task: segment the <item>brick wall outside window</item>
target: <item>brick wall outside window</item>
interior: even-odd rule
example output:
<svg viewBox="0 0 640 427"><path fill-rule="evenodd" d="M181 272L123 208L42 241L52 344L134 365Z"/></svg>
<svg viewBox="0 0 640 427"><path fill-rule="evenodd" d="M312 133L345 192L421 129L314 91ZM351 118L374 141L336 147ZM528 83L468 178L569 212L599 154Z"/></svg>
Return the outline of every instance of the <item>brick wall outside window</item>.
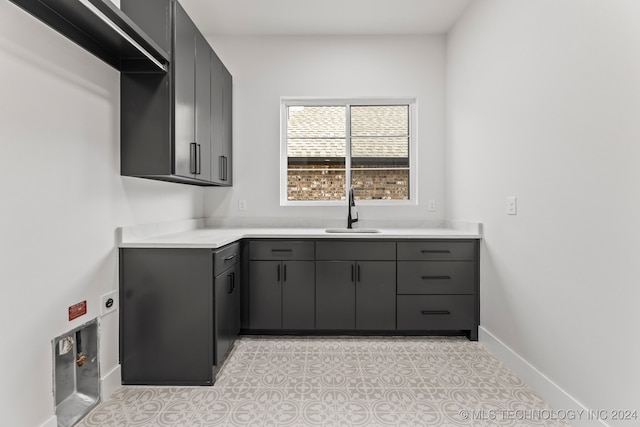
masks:
<svg viewBox="0 0 640 427"><path fill-rule="evenodd" d="M307 165L297 168L289 168L288 175L288 200L345 200L345 172L341 170L329 169L322 165L315 166L311 165ZM352 169L352 183L356 200L360 199L369 200L405 200L409 199L408 170L394 170L384 169L360 171ZM295 170L304 168L312 170Z"/></svg>

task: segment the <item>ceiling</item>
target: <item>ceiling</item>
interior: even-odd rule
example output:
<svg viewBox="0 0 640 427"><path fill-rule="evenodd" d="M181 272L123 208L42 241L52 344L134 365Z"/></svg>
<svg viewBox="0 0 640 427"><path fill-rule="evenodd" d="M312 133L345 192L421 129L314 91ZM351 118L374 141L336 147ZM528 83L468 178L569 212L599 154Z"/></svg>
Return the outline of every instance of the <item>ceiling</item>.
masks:
<svg viewBox="0 0 640 427"><path fill-rule="evenodd" d="M179 0L204 35L379 35L402 34L440 34L448 31L472 0Z"/></svg>

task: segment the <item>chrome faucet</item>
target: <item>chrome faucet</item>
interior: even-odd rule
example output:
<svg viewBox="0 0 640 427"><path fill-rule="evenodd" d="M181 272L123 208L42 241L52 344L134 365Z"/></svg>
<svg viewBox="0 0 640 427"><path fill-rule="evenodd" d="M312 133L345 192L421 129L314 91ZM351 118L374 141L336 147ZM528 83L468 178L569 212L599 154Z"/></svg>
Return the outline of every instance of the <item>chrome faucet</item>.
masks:
<svg viewBox="0 0 640 427"><path fill-rule="evenodd" d="M349 191L348 198L348 208L347 225L347 229L353 229L352 225L357 222L358 222L358 213L357 208L355 204L355 201L353 191L353 187L351 187ZM353 217L352 212L352 208L354 212L355 210L355 217Z"/></svg>

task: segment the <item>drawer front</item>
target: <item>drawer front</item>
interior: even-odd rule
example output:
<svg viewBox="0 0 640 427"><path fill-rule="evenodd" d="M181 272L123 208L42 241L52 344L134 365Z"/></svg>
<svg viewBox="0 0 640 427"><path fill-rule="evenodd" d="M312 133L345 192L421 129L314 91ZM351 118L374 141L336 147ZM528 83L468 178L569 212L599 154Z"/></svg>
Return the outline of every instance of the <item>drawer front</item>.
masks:
<svg viewBox="0 0 640 427"><path fill-rule="evenodd" d="M475 311L474 296L470 295L397 295L397 330L463 330L475 328Z"/></svg>
<svg viewBox="0 0 640 427"><path fill-rule="evenodd" d="M224 271L228 268L238 263L240 256L240 243L233 243L222 248L214 250L213 254L214 260L214 275L218 275Z"/></svg>
<svg viewBox="0 0 640 427"><path fill-rule="evenodd" d="M251 260L315 260L314 242L310 241L292 241L282 240L272 241L250 241L249 246L249 256Z"/></svg>
<svg viewBox="0 0 640 427"><path fill-rule="evenodd" d="M397 268L398 273L397 280L397 294L473 294L475 286L475 263L467 261L398 261Z"/></svg>
<svg viewBox="0 0 640 427"><path fill-rule="evenodd" d="M373 242L369 241L365 242L341 241L322 241L316 243L316 260L396 260L396 242Z"/></svg>
<svg viewBox="0 0 640 427"><path fill-rule="evenodd" d="M471 242L445 241L425 241L421 242L398 242L398 260L414 260L418 261L423 260L474 260L474 248L475 244Z"/></svg>

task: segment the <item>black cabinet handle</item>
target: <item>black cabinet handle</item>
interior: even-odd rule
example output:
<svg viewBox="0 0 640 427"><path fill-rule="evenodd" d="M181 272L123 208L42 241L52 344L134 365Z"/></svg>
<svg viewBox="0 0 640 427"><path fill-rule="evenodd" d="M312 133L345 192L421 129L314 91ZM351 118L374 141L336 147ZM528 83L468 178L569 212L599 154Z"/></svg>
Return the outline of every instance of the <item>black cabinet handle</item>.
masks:
<svg viewBox="0 0 640 427"><path fill-rule="evenodd" d="M421 279L424 280L447 280L452 278L449 276L444 275L442 276L421 276Z"/></svg>
<svg viewBox="0 0 640 427"><path fill-rule="evenodd" d="M222 158L222 173L223 173L222 177L222 181L227 181L227 171L228 167L227 162L227 157L225 156L221 156Z"/></svg>
<svg viewBox="0 0 640 427"><path fill-rule="evenodd" d="M197 175L201 174L201 144L197 144L197 150L196 152L197 156L196 169L196 173Z"/></svg>
<svg viewBox="0 0 640 427"><path fill-rule="evenodd" d="M194 141L194 143L190 143L190 173L193 174L197 174L197 145Z"/></svg>
<svg viewBox="0 0 640 427"><path fill-rule="evenodd" d="M421 311L421 314L424 315L448 315L451 313L447 310L424 310L426 311Z"/></svg>
<svg viewBox="0 0 640 427"><path fill-rule="evenodd" d="M293 252L292 251L292 249L271 249L271 252L289 253Z"/></svg>
<svg viewBox="0 0 640 427"><path fill-rule="evenodd" d="M229 261L233 259L238 255L236 254L234 254L230 256L224 258L224 261Z"/></svg>
<svg viewBox="0 0 640 427"><path fill-rule="evenodd" d="M280 282L281 274L281 267L279 263L277 266L277 282Z"/></svg>
<svg viewBox="0 0 640 427"><path fill-rule="evenodd" d="M422 251L421 249L421 253L443 253L441 254L447 253L451 253L451 251L449 250L427 250L423 249Z"/></svg>
<svg viewBox="0 0 640 427"><path fill-rule="evenodd" d="M288 265L284 264L283 269L283 282L286 282L287 278L287 266Z"/></svg>
<svg viewBox="0 0 640 427"><path fill-rule="evenodd" d="M228 274L230 275L227 275L228 289L227 293L232 293L233 291L233 283L232 274Z"/></svg>
<svg viewBox="0 0 640 427"><path fill-rule="evenodd" d="M356 281L354 279L354 266L355 265L351 264L351 280L352 282Z"/></svg>
<svg viewBox="0 0 640 427"><path fill-rule="evenodd" d="M360 282L361 280L361 268L359 267L361 267L358 263L357 270L357 281Z"/></svg>
<svg viewBox="0 0 640 427"><path fill-rule="evenodd" d="M224 156L219 156L219 179L222 181L224 181Z"/></svg>

